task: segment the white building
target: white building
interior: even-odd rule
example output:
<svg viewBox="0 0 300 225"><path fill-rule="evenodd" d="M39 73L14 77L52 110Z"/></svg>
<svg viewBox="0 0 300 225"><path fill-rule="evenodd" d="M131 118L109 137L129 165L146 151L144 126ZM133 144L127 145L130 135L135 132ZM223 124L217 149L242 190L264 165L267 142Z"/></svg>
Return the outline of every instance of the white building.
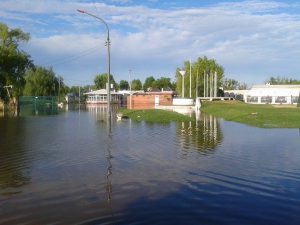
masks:
<svg viewBox="0 0 300 225"><path fill-rule="evenodd" d="M86 95L87 95L86 103L89 104L102 104L107 103L107 90L105 89L101 89L99 90L93 91L86 93L83 94ZM111 103L116 104L120 104L122 103L123 95L122 93L114 92L116 91L111 91Z"/></svg>
<svg viewBox="0 0 300 225"><path fill-rule="evenodd" d="M233 97L232 95L234 95L234 97L238 96L242 99L247 103L260 104L297 104L300 92L300 85L273 85L267 84L265 85L255 85L249 90L228 90L224 91L225 95L229 95Z"/></svg>

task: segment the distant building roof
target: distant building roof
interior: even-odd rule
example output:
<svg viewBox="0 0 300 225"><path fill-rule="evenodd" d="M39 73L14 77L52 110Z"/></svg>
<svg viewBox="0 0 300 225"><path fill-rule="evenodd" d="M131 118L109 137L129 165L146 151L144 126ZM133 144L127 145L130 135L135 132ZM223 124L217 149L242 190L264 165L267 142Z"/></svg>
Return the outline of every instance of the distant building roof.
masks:
<svg viewBox="0 0 300 225"><path fill-rule="evenodd" d="M170 94L172 95L176 93L173 91L150 91L148 92L137 92L132 94L137 95L161 95Z"/></svg>
<svg viewBox="0 0 300 225"><path fill-rule="evenodd" d="M101 89L99 90L92 91L90 92L84 93L84 95L106 95L107 94L107 90L105 89ZM114 91L111 91L111 94L122 94Z"/></svg>
<svg viewBox="0 0 300 225"><path fill-rule="evenodd" d="M273 85L268 84L264 85L254 85L253 84L252 89L259 88L271 89L275 88L279 88L283 89L286 88L291 89L295 88L296 89L300 89L300 85Z"/></svg>

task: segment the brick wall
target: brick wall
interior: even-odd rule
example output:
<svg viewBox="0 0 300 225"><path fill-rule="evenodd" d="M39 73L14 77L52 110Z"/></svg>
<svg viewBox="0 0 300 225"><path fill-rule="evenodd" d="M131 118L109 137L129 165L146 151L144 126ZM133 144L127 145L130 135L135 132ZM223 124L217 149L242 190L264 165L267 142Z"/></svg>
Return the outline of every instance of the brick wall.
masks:
<svg viewBox="0 0 300 225"><path fill-rule="evenodd" d="M170 94L163 94L157 95L145 94L143 95L132 95L131 98L131 103L132 109L153 109L155 105L155 96L159 96L159 105L163 106L167 106L172 105L172 95ZM130 96L128 96L127 99L127 108L130 108Z"/></svg>

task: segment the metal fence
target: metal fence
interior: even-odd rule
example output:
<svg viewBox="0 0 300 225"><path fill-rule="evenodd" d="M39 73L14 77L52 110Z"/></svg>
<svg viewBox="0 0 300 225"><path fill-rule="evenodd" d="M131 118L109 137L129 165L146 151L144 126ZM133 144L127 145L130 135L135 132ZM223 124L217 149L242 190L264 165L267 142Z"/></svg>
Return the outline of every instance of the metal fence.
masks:
<svg viewBox="0 0 300 225"><path fill-rule="evenodd" d="M57 102L58 104L57 97L53 96L22 96L20 97L19 98L19 115L21 116L34 115L49 115L56 114L58 113L58 109Z"/></svg>

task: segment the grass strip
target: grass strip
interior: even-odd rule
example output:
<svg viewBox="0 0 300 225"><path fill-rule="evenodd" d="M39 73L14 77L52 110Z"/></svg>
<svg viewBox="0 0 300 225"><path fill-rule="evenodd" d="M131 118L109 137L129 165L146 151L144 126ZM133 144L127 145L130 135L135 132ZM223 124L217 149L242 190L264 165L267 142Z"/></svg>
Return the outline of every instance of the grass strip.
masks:
<svg viewBox="0 0 300 225"><path fill-rule="evenodd" d="M195 119L190 117L176 112L164 110L156 109L135 110L125 109L119 109L118 112L123 114L123 116L131 118L132 120L139 121L143 121L151 123L168 123L172 121L179 121L181 122L192 121Z"/></svg>
<svg viewBox="0 0 300 225"><path fill-rule="evenodd" d="M257 127L268 128L300 128L300 108L294 107L279 107L270 105L266 105L248 104L242 102L236 101L215 101L213 102L202 102L201 111L220 117L224 118L225 120L237 122L246 124Z"/></svg>

